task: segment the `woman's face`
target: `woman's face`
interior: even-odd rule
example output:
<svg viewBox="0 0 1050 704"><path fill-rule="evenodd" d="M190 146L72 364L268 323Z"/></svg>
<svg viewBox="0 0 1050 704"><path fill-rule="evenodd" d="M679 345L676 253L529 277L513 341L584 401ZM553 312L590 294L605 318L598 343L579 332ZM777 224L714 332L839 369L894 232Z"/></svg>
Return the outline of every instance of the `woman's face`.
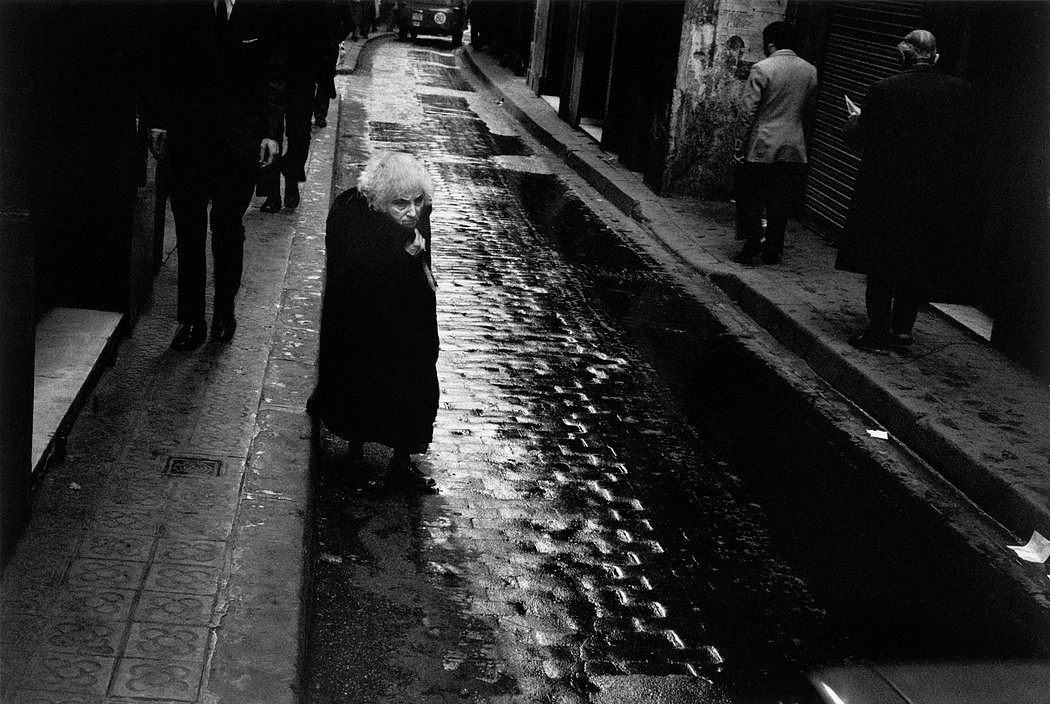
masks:
<svg viewBox="0 0 1050 704"><path fill-rule="evenodd" d="M400 226L409 229L415 228L425 204L425 195L422 190L417 193L401 194L393 199L383 208L384 212Z"/></svg>

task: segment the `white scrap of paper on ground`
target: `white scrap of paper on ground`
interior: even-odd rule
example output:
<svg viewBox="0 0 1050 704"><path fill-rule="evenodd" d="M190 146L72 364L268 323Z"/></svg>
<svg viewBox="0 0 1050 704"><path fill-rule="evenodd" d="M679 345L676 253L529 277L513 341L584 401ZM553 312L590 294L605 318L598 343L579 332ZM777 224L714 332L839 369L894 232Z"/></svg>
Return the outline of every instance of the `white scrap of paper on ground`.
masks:
<svg viewBox="0 0 1050 704"><path fill-rule="evenodd" d="M321 554L321 559L327 562L335 564L342 564L343 560L342 557L328 553Z"/></svg>
<svg viewBox="0 0 1050 704"><path fill-rule="evenodd" d="M867 429L867 433L873 438L885 440L889 438L888 432L883 430L879 430Z"/></svg>
<svg viewBox="0 0 1050 704"><path fill-rule="evenodd" d="M1037 532L1033 532L1032 537L1026 545L1022 546L1006 546L1014 551L1022 559L1030 562L1041 563L1045 563L1050 557L1050 541Z"/></svg>

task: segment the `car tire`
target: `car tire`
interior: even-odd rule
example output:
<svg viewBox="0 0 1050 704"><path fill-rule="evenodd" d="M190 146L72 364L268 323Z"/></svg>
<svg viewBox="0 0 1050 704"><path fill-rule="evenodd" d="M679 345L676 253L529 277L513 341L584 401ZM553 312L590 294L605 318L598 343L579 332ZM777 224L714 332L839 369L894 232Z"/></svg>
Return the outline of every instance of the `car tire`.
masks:
<svg viewBox="0 0 1050 704"><path fill-rule="evenodd" d="M452 46L457 47L462 45L463 30L458 30L451 33Z"/></svg>

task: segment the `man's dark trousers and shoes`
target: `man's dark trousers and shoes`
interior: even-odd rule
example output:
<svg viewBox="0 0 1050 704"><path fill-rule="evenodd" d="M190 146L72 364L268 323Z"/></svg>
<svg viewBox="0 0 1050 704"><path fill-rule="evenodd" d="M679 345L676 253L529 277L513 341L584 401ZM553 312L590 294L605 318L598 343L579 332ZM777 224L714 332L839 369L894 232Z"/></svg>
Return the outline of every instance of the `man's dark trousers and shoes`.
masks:
<svg viewBox="0 0 1050 704"><path fill-rule="evenodd" d="M891 346L888 333L881 333L870 328L853 335L847 341L852 347L865 351L879 353L883 353L888 352Z"/></svg>
<svg viewBox="0 0 1050 704"><path fill-rule="evenodd" d="M205 341L207 333L206 321L202 320L182 324L175 336L171 344L171 348L177 351L189 351L197 348Z"/></svg>
<svg viewBox="0 0 1050 704"><path fill-rule="evenodd" d="M294 181L286 181L286 187L284 199L284 206L290 209L294 209L298 207L301 201L301 197L299 191L298 182Z"/></svg>
<svg viewBox="0 0 1050 704"><path fill-rule="evenodd" d="M301 200L298 184L306 179L305 166L308 156L311 136L310 128L316 85L313 81L299 81L290 84L286 92L287 102L282 139L286 134L287 142L284 152L273 164L260 170L256 191L257 195L267 197L259 210L268 213L275 213L281 210L280 180L282 175L285 183L284 206L293 209L299 206Z"/></svg>
<svg viewBox="0 0 1050 704"><path fill-rule="evenodd" d="M752 262L753 259L761 253L761 238L747 238L743 247L740 252L732 258L738 263L745 264Z"/></svg>
<svg viewBox="0 0 1050 704"><path fill-rule="evenodd" d="M173 350L190 351L204 342L207 274L205 249L210 219L214 268L214 320L220 321L220 338L229 339L235 330L234 301L240 285L243 268L244 228L242 218L251 200L258 171L257 153L237 156L217 147L206 160L197 155L184 159L172 156L171 208L175 220L178 255L178 290L177 319L182 325L172 343ZM213 337L217 329L213 324Z"/></svg>
<svg viewBox="0 0 1050 704"><path fill-rule="evenodd" d="M260 211L266 213L276 213L281 211L281 199L280 195L268 195L260 207Z"/></svg>
<svg viewBox="0 0 1050 704"><path fill-rule="evenodd" d="M867 275L865 294L865 302L870 327L887 333L899 344L910 338L922 300L920 285L895 280L883 274L872 273Z"/></svg>
<svg viewBox="0 0 1050 704"><path fill-rule="evenodd" d="M759 254L763 263L774 265L780 262L784 246L784 238L788 219L797 203L805 164L790 162L744 162L737 165L735 190L737 239L745 239L744 249L733 259L740 263L746 263ZM763 208L767 222L764 232L762 226Z"/></svg>
<svg viewBox="0 0 1050 704"><path fill-rule="evenodd" d="M237 322L235 316L232 311L222 312L216 311L212 321L211 334L211 340L222 343L229 342L235 334L237 327Z"/></svg>
<svg viewBox="0 0 1050 704"><path fill-rule="evenodd" d="M855 347L871 351L883 351L895 346L907 346L913 343L912 331L922 299L918 286L910 283L895 282L892 277L879 273L867 274L865 293L865 301L869 324L866 330L850 338L849 343Z"/></svg>
<svg viewBox="0 0 1050 704"><path fill-rule="evenodd" d="M313 108L314 124L319 127L323 128L327 126L327 116L329 109L331 100L335 97L334 78L334 64L332 70L333 76L320 76L316 85L316 92L313 99Z"/></svg>

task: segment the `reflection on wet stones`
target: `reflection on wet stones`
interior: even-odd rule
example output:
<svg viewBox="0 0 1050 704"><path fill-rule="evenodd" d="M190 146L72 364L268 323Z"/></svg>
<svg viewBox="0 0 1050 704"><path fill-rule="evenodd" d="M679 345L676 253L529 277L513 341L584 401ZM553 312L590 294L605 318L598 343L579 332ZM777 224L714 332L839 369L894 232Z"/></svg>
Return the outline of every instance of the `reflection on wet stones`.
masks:
<svg viewBox="0 0 1050 704"><path fill-rule="evenodd" d="M421 646L432 634L413 627L412 607L448 614L489 647L468 653L478 668L499 663L498 672L515 671L517 691L526 696L554 691L587 692L589 674L701 674L720 666L723 655L732 666L760 669L769 658L784 658L783 641L813 641L821 628L804 585L769 552L761 511L734 496L735 486L707 455L622 320L632 314L657 328L674 319L685 296L656 271L655 265L590 213L556 176L508 170L500 156L527 152L508 138L496 138L462 98L418 93L419 87L391 72L383 88L417 102L422 116L410 124L370 121L370 148L411 148L428 163L437 189L432 220L442 353L438 363L443 395L434 442L422 465L441 487L438 497L352 497L333 478L322 479L320 537L367 557L367 571L354 560L318 566L320 601L336 603L336 594L387 589L395 632L382 634L383 642L414 639ZM415 74L457 90L465 79L433 54L388 44L390 61L407 60ZM318 637L333 638L353 620L322 608L331 617ZM339 464L344 448L327 436L322 461ZM390 585L413 590L407 595L389 591ZM372 464L385 461L373 451Z"/></svg>
<svg viewBox="0 0 1050 704"><path fill-rule="evenodd" d="M463 75L460 69L455 68L455 56L436 52L413 52L410 56L415 59L414 66L416 73L419 77L419 84L431 87L435 87L466 92L474 92L473 86Z"/></svg>
<svg viewBox="0 0 1050 704"><path fill-rule="evenodd" d="M457 68L457 63L456 58L453 53L440 52L425 50L413 49L408 52L409 59L419 64L437 64L449 68Z"/></svg>

